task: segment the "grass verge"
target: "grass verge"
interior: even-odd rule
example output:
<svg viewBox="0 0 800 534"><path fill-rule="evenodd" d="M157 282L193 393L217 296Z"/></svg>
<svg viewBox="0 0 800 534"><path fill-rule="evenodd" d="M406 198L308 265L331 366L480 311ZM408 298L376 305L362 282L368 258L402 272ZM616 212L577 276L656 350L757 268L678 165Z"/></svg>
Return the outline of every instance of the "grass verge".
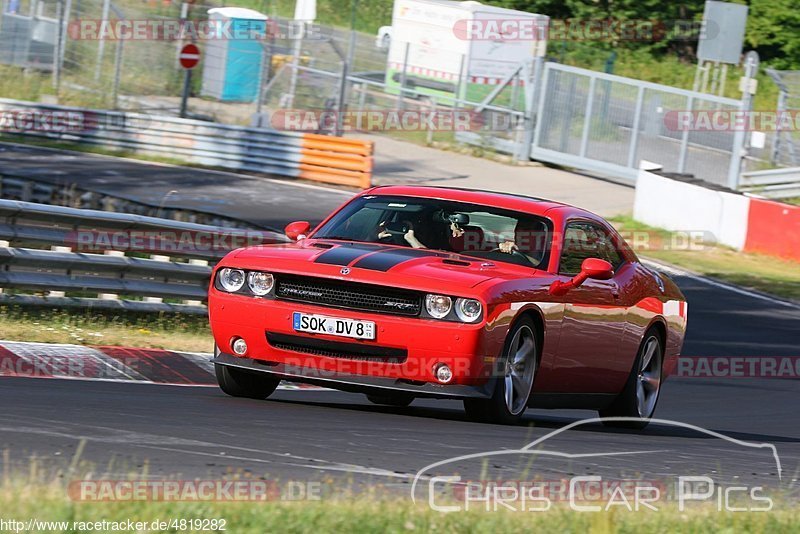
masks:
<svg viewBox="0 0 800 534"><path fill-rule="evenodd" d="M740 252L724 246L704 243L694 243L691 247L682 246L687 242L684 234L654 228L633 220L631 217L616 217L610 220L622 233L640 256L658 261L663 261L690 271L743 287L789 299L800 300L800 263L766 255ZM636 247L636 235L630 240L631 234L640 232L647 236L651 243L656 242L666 245L655 247Z"/></svg>
<svg viewBox="0 0 800 534"><path fill-rule="evenodd" d="M27 308L3 306L0 310L0 339L14 341L116 346L163 349L192 352L212 352L213 343L207 318L202 316L157 314L106 313L91 311Z"/></svg>
<svg viewBox="0 0 800 534"><path fill-rule="evenodd" d="M24 487L13 492L6 490L0 496L0 505L7 519L26 521L33 518L43 521L66 521L67 525L55 526L49 532L86 532L92 529L89 525L99 521L116 522L139 521L149 526L138 532L183 531L176 528L152 529L153 520L224 520L224 531L238 534L272 532L341 532L349 534L386 532L505 532L611 533L712 532L761 533L795 531L800 520L798 508L759 513L722 513L705 509L682 513L669 511L653 512L621 512L577 513L565 507L539 513L469 511L461 513L439 513L422 506L416 506L402 499L386 500L371 499L284 503L185 503L127 502L94 504L70 502L57 487Z"/></svg>

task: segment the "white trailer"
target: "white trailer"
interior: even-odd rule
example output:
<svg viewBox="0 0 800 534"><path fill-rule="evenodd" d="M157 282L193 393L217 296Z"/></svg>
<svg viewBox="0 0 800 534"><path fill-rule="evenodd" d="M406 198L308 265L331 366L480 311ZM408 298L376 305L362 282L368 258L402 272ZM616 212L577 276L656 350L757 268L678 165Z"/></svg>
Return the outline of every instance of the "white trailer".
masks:
<svg viewBox="0 0 800 534"><path fill-rule="evenodd" d="M519 69L520 65L545 54L548 16L484 5L476 1L422 0L395 0L386 81L395 93L404 79L406 87L422 94L453 96L459 90L459 98L479 97L488 93L495 86Z"/></svg>

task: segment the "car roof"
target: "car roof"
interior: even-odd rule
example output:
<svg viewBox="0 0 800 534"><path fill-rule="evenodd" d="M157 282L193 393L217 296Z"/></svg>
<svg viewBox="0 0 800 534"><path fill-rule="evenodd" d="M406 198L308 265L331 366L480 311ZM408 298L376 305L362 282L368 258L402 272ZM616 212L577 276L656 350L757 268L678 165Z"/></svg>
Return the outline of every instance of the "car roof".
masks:
<svg viewBox="0 0 800 534"><path fill-rule="evenodd" d="M426 198L457 201L513 210L539 215L544 215L549 211L556 208L565 208L571 214L594 216L590 212L559 202L518 194L494 191L451 187L427 186L412 186L401 185L397 186L378 186L363 192L362 196L375 194Z"/></svg>

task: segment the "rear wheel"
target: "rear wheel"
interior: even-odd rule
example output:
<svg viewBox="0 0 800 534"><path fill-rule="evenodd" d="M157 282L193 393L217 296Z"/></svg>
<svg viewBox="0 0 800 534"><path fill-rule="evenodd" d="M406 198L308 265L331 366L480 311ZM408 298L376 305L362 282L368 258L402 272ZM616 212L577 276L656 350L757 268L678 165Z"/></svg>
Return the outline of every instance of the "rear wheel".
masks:
<svg viewBox="0 0 800 534"><path fill-rule="evenodd" d="M639 418L639 421L603 421L604 425L627 428L642 429L646 427L655 410L658 401L662 379L663 359L664 347L658 332L655 328L651 328L645 335L625 388L610 407L599 412L601 417L622 417Z"/></svg>
<svg viewBox="0 0 800 534"><path fill-rule="evenodd" d="M473 420L490 423L509 424L518 422L524 413L530 396L537 368L538 350L535 325L530 318L524 317L517 322L508 335L502 358L502 375L497 378L493 396L489 399L464 399L464 406L468 417Z"/></svg>
<svg viewBox="0 0 800 534"><path fill-rule="evenodd" d="M215 367L215 372L219 386L223 392L231 396L257 399L261 400L265 399L273 393L279 384L280 379L270 374L249 371L232 367L216 364Z"/></svg>
<svg viewBox="0 0 800 534"><path fill-rule="evenodd" d="M369 401L375 404L399 407L407 407L413 402L414 396L409 394L401 393L390 393L392 394L380 395L367 394L366 396Z"/></svg>

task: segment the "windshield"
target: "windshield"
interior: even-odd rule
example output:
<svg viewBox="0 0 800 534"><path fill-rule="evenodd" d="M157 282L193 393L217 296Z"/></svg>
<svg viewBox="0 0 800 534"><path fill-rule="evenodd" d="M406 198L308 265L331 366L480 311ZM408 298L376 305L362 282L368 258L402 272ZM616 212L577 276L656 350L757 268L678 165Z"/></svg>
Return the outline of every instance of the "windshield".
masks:
<svg viewBox="0 0 800 534"><path fill-rule="evenodd" d="M535 267L547 264L551 237L550 224L546 219L529 214L485 206L444 200L381 196L367 196L355 199L313 234L315 239L332 239L387 244L414 248L440 250L485 259Z"/></svg>

